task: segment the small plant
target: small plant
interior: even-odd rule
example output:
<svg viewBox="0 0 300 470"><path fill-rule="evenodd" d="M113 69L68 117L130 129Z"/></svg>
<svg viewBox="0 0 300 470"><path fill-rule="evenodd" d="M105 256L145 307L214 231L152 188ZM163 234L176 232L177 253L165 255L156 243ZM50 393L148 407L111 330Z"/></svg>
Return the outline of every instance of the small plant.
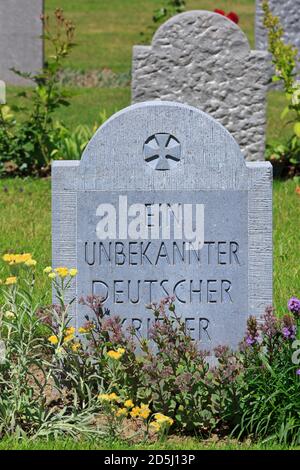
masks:
<svg viewBox="0 0 300 470"><path fill-rule="evenodd" d="M186 7L186 0L162 0L163 3L161 7L157 8L153 13L152 20L152 25L148 27L147 33L141 33L143 43L149 43L158 27L164 22L175 15L184 12Z"/></svg>
<svg viewBox="0 0 300 470"><path fill-rule="evenodd" d="M256 439L272 439L284 444L300 444L300 408L299 389L300 385L297 366L292 362L293 344L297 334L297 321L299 325L300 302L296 299L289 302L290 311L296 310L295 316L287 315L280 319L275 316L272 308L267 309L263 323L259 325L256 319L252 318L248 321L248 331L245 339L241 346L241 359L243 363L243 373L239 388L239 398L240 418L234 432L238 431L238 437L253 435Z"/></svg>
<svg viewBox="0 0 300 470"><path fill-rule="evenodd" d="M224 16L232 21L236 24L240 23L239 22L239 17L236 13L232 11L227 14L226 13L224 10L219 9L215 9L214 12L223 16Z"/></svg>
<svg viewBox="0 0 300 470"><path fill-rule="evenodd" d="M16 74L33 82L35 86L18 94L19 98L23 100L23 105L10 107L0 104L0 173L29 174L36 174L45 175L49 173L51 160L53 152L59 146L60 134L60 128L56 125L53 115L60 106L69 106L68 95L60 85L58 75L64 61L69 55L74 45L74 25L64 17L63 10L57 9L54 14L55 24L53 29L48 16L42 16L44 27L44 40L50 43L52 51L48 61L41 72L34 74L30 74L15 70ZM17 119L18 114L22 112L22 120Z"/></svg>
<svg viewBox="0 0 300 470"><path fill-rule="evenodd" d="M36 301L35 289L38 264L30 253L6 253L3 257L4 265L1 270L0 345L0 437L56 438L60 436L104 438L129 442L143 442L156 439L164 440L171 431L208 437L213 433L223 437L230 435L240 439L246 438L275 441L287 445L300 443L300 403L299 395L300 379L299 356L300 322L300 301L296 296L290 299L287 306L288 313L280 319L276 317L272 308L267 309L263 319L249 318L245 337L238 351L232 351L225 345L214 349L214 365L209 366L207 352L199 350L199 345L190 337L184 322L176 312L174 301L171 297L149 306L153 319L149 340L142 339L135 328L124 328L121 318L113 316L105 309L101 298L93 296L78 300L86 310L85 323L77 328L72 322L71 309L75 299L70 297L69 291L77 274L77 269L64 267L45 267L44 272L56 294L57 305L42 306L42 299Z"/></svg>
<svg viewBox="0 0 300 470"><path fill-rule="evenodd" d="M272 55L272 59L275 69L275 74L272 79L275 83L280 82L284 89L287 105L280 116L283 120L288 114L290 117L288 124L293 126L293 135L285 142L278 145L269 145L267 149L267 158L271 161L275 168L275 175L289 176L293 176L298 174L300 170L300 84L296 79L296 64L298 52L295 46L284 43L284 29L280 23L280 19L272 14L268 1L264 0L263 4L264 18L264 25L268 31L268 47L269 51Z"/></svg>

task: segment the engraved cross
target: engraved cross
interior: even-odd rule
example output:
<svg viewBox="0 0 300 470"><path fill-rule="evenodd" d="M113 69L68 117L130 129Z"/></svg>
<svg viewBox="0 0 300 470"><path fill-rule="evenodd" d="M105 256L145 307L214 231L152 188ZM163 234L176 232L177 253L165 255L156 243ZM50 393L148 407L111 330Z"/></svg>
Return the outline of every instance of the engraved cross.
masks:
<svg viewBox="0 0 300 470"><path fill-rule="evenodd" d="M174 163L180 161L181 151L181 146L177 139L170 134L162 133L157 133L151 137L147 140L144 146L144 154L145 160L149 163L156 161L154 166L155 170L170 170Z"/></svg>

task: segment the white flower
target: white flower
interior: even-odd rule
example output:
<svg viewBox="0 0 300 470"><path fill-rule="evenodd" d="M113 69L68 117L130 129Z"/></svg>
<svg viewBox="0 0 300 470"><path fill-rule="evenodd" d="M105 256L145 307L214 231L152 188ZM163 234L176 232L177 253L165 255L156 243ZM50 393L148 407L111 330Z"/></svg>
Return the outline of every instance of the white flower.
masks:
<svg viewBox="0 0 300 470"><path fill-rule="evenodd" d="M9 311L7 311L4 315L6 319L13 319L15 318L15 314L13 312Z"/></svg>
<svg viewBox="0 0 300 470"><path fill-rule="evenodd" d="M296 106L299 104L300 104L300 82L298 81L296 81L294 85L294 92L293 92L291 100L293 105Z"/></svg>

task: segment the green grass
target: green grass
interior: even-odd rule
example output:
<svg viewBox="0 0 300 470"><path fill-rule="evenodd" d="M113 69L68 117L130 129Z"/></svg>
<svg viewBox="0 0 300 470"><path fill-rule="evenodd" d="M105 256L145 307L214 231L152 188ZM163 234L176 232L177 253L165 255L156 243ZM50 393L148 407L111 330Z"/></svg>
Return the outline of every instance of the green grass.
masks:
<svg viewBox="0 0 300 470"><path fill-rule="evenodd" d="M120 442L97 443L92 441L82 441L77 442L70 440L48 441L31 441L25 440L19 441L7 439L0 441L0 451L3 450L192 450L279 450L287 450L291 448L274 444L244 444L233 441L222 441L218 444L211 441L202 441L195 438L171 438L166 441L161 443L128 445Z"/></svg>
<svg viewBox="0 0 300 470"><path fill-rule="evenodd" d="M148 26L152 24L153 11L164 4L162 0L46 0L46 12L51 15L57 6L63 8L68 18L72 19L76 26L76 40L78 47L74 50L74 54L66 65L72 68L85 69L99 69L108 67L115 71L128 71L131 67L132 46L141 42L141 33L147 30ZM241 17L240 25L247 35L252 46L254 41L254 0L242 0L238 1L220 0L213 2L209 0L187 0L187 10L196 9L214 10L214 8L223 8L228 12L234 9Z"/></svg>
<svg viewBox="0 0 300 470"><path fill-rule="evenodd" d="M139 43L141 39L140 31L146 31L151 22L153 10L162 4L162 0L86 0L82 2L75 0L46 0L46 12L52 14L55 8L59 6L63 8L68 17L72 18L76 24L76 38L77 44L65 66L75 69L100 69L107 67L117 71L127 71L131 68L132 46ZM105 110L108 116L130 104L131 94L129 87L115 89L95 88L86 89L78 88L70 89L71 97L71 106L58 111L55 116L73 129L79 124L86 124L91 126L98 121L99 112ZM204 9L213 10L216 6L227 11L234 10L240 15L240 25L249 38L251 46L254 47L254 0L242 0L238 1L220 0L215 4L208 0L187 0L187 9ZM286 121L280 121L279 117L285 105L285 96L279 92L270 92L268 99L268 115L267 142L276 142L291 135L291 126L287 126ZM20 90L8 85L8 104L12 105L18 102L14 95Z"/></svg>
<svg viewBox="0 0 300 470"><path fill-rule="evenodd" d="M44 290L49 284L47 279L42 274L42 268L51 264L51 234L50 181L29 179L25 180L16 179L14 180L0 180L0 187L0 241L1 253L11 250L18 252L25 251L32 252L39 263L39 286ZM274 304L280 314L286 311L287 299L293 295L299 295L299 281L300 271L299 260L300 246L299 229L300 197L295 193L296 181L280 182L275 180L274 187Z"/></svg>

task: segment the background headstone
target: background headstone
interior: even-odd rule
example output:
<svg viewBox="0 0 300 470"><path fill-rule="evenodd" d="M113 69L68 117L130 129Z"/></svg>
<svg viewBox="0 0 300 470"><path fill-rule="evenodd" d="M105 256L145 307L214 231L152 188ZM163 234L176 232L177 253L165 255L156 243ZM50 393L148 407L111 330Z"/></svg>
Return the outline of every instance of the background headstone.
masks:
<svg viewBox="0 0 300 470"><path fill-rule="evenodd" d="M268 162L245 162L238 145L222 125L200 110L183 104L153 101L134 105L116 114L99 129L89 143L80 161L54 161L52 169L52 208L53 266L77 267L79 273L69 294L69 299L93 294L105 297L104 305L113 314L121 315L126 326L134 325L147 338L152 318L145 305L170 295L175 297L177 312L182 315L191 334L206 350L223 343L236 348L243 335L248 315L260 316L272 301L272 165ZM146 230L153 230L153 204L190 204L194 211L197 205L204 207L204 247L199 251L187 250L187 236L169 238L160 232L157 237L136 239L129 233L117 234L106 240L99 240L98 230L104 206L107 215L112 205L117 215L132 221L132 204L141 204L149 209ZM74 322L77 327L85 322L86 307L77 304L74 308Z"/></svg>
<svg viewBox="0 0 300 470"><path fill-rule="evenodd" d="M29 72L33 73L39 71L43 66L43 41L41 37L43 33L42 22L40 18L43 12L43 0L0 0L0 79L8 83L15 85L22 85L30 83L26 80L18 76L9 69L13 68L25 72Z"/></svg>
<svg viewBox="0 0 300 470"><path fill-rule="evenodd" d="M271 10L274 15L279 17L282 25L285 31L285 36L286 42L295 45L300 52L300 0L269 0ZM263 16L264 16L262 8L263 0L256 0L256 22L255 26L256 48L259 50L267 50L268 46L267 32L263 25Z"/></svg>
<svg viewBox="0 0 300 470"><path fill-rule="evenodd" d="M266 116L266 95L269 76L269 69L266 61L267 53L262 51L251 51L247 38L238 26L224 16L206 11L191 11L173 17L159 28L154 37L151 46L134 46L133 54L132 99L134 103L143 101L156 99L177 101L195 106L211 115L227 128L239 144L243 153L247 160L264 160Z"/></svg>

